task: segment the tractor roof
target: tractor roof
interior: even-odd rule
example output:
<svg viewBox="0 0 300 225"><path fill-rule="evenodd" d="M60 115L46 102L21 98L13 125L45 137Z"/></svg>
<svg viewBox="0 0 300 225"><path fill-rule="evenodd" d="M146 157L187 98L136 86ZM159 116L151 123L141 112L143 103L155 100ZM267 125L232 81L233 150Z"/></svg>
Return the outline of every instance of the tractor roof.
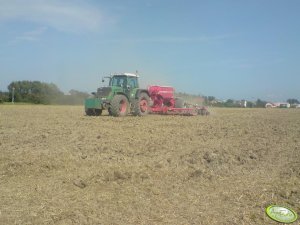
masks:
<svg viewBox="0 0 300 225"><path fill-rule="evenodd" d="M113 74L113 76L126 76L135 77L139 77L139 75L131 73L115 73L117 74Z"/></svg>

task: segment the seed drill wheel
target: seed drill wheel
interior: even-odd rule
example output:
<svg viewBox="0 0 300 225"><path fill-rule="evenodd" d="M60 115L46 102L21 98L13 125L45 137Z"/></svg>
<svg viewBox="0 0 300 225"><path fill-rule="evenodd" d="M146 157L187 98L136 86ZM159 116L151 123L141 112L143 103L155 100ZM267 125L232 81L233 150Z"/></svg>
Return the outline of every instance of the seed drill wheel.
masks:
<svg viewBox="0 0 300 225"><path fill-rule="evenodd" d="M210 115L210 113L206 108L202 108L198 110L198 115L201 115L206 116Z"/></svg>
<svg viewBox="0 0 300 225"><path fill-rule="evenodd" d="M139 97L134 103L133 115L138 116L144 116L148 114L149 112L149 104L150 100L149 96L145 93L141 93Z"/></svg>
<svg viewBox="0 0 300 225"><path fill-rule="evenodd" d="M121 116L126 116L128 113L129 104L127 98L123 95L115 95L111 103L110 111L112 116L118 117Z"/></svg>

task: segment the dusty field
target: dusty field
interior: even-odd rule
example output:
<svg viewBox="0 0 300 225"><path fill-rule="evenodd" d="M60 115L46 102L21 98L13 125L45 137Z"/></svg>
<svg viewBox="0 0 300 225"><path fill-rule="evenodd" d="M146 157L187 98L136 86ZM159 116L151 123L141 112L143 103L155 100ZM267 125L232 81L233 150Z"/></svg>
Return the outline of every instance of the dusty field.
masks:
<svg viewBox="0 0 300 225"><path fill-rule="evenodd" d="M201 225L216 224L241 225L276 224L265 215L264 208L271 202L290 206L300 214L300 110L286 109L215 109L211 117L151 116L140 118L129 116L125 118L99 117L84 117L82 107L53 106L0 106L0 224L123 224L190 224Z"/></svg>

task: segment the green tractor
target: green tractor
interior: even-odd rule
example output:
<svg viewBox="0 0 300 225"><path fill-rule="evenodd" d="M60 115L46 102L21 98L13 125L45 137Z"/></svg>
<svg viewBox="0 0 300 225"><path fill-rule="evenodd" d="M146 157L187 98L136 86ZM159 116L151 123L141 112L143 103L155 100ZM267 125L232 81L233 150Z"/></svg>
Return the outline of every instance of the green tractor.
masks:
<svg viewBox="0 0 300 225"><path fill-rule="evenodd" d="M85 109L86 115L91 116L100 116L103 110L108 110L109 115L117 117L121 116L125 116L130 113L136 116L142 116L147 115L149 111L149 107L150 99L148 91L145 89L139 89L138 76L139 75L130 73L125 73L121 74L116 74L103 78L102 81L103 83L105 78L109 79L109 83L108 87L101 87L97 89L97 92L93 92L93 97L85 99Z"/></svg>

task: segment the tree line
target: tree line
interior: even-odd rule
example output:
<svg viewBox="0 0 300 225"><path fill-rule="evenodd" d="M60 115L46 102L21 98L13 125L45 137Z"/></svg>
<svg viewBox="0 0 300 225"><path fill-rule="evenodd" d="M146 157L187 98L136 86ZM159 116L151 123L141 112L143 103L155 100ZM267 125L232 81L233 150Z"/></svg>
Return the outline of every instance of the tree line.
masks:
<svg viewBox="0 0 300 225"><path fill-rule="evenodd" d="M246 107L251 108L265 108L265 106L269 102L261 99L258 99L254 101L240 100L229 99L225 100L219 100L215 97L214 96L194 95L185 93L177 92L179 93L175 93L176 97L180 97L186 100L187 102L192 103L199 103L203 105L219 107L244 107L244 103L246 102ZM298 100L294 98L291 98L286 100L286 102L292 105L300 104Z"/></svg>
<svg viewBox="0 0 300 225"><path fill-rule="evenodd" d="M0 103L7 102L13 102L11 101L18 102L38 104L70 104L74 105L79 104L83 104L85 98L89 97L89 93L82 92L75 90L69 90L69 94L65 95L55 84L37 81L29 81L26 80L22 81L15 81L11 82L8 86L8 92L0 92Z"/></svg>
<svg viewBox="0 0 300 225"><path fill-rule="evenodd" d="M204 101L206 105L208 105L220 107L240 107L244 106L244 102L246 102L246 107L253 108L265 108L265 107L268 102L264 100L258 99L255 101L238 100L228 99L225 101L221 101L217 100L214 96L204 96ZM297 99L293 98L290 98L285 101L291 105L293 105L300 104L300 103Z"/></svg>
<svg viewBox="0 0 300 225"><path fill-rule="evenodd" d="M61 104L72 105L83 104L84 100L90 96L88 93L83 92L75 90L70 90L68 95L64 94L54 83L48 83L37 81L30 81L24 80L22 81L15 81L11 82L8 86L8 91L4 92L0 92L0 103L6 102L10 102L14 99L14 102L20 102L38 104ZM220 107L241 107L243 100L237 101L232 99L228 99L224 101L217 100L214 96L192 95L192 94L177 92L179 93L175 93L176 97L180 97L184 99L189 103L201 105L201 104L206 105ZM258 98L255 102L247 101L247 107L265 107L267 102ZM299 104L300 103L296 98L291 98L286 101L292 105Z"/></svg>

